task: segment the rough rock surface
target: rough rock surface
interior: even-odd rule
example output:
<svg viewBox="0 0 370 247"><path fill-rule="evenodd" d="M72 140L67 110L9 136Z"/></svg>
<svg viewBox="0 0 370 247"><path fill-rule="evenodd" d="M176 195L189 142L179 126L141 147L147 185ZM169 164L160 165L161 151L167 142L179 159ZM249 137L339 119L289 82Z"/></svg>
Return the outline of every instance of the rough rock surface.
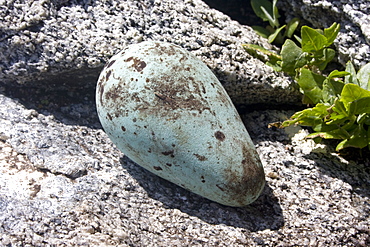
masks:
<svg viewBox="0 0 370 247"><path fill-rule="evenodd" d="M1 30L0 39L1 73L0 88L0 246L7 246L255 246L370 246L370 157L367 152L341 157L334 153L330 146L318 145L303 138L308 130L267 128L266 124L287 118L294 112L279 110L257 110L242 115L243 119L265 167L267 184L263 193L255 203L243 208L226 207L207 200L159 178L136 165L115 148L100 126L95 109L93 78L106 59L122 45L151 38L172 41L181 45L183 35L189 49L206 61L225 82L230 81L232 85L244 82L252 99L263 99L262 95L272 92L266 101L271 102L278 93L283 98L293 94L287 92L289 84L284 77L274 82L279 74L270 74L256 61L246 57L240 48L231 48L239 42L257 41L254 36L244 36L250 28L239 25L217 11L209 9L200 1L120 1L121 5L114 6L118 1L71 1L63 0L27 1L28 5L20 1L0 1ZM183 11L189 21L182 34L171 31L173 23L179 23L173 13L164 11L171 6L175 10L186 4L194 7ZM75 76L74 69L93 76L81 80L87 87L72 87L68 76ZM87 43L96 40L109 41L104 48L104 43L94 43L95 48L100 51L101 57ZM66 81L65 87L42 87L33 79L43 79L46 85L62 85ZM205 37L196 49L197 41L192 39L194 32ZM121 23L131 23L130 14L134 19L123 34ZM260 71L260 75L245 72L247 67ZM27 82L27 86L15 87L13 82ZM81 34L91 35L96 39L84 40ZM102 27L96 33L88 25ZM110 17L110 21L92 22ZM231 39L230 43L223 44L224 40ZM251 90L260 87L261 92ZM198 30L192 28L206 25ZM45 31L47 36L38 35ZM242 73L248 73L241 80Z"/></svg>
<svg viewBox="0 0 370 247"><path fill-rule="evenodd" d="M257 35L250 27L241 25L227 16L209 7L199 0L178 1L174 0L158 1L148 0L138 1L134 0L124 1L83 1L35 1L19 4L15 0L3 2L0 11L1 22L0 51L0 80L12 83L16 82L40 86L54 87L84 85L94 87L98 74L108 59L128 44L135 43L145 40L158 40L171 42L186 48L205 62L216 74L235 103L255 104L260 103L286 103L299 102L298 92L291 87L291 80L275 72L258 60L251 57L243 50L241 43L255 43L267 47L271 47L268 43ZM41 81L37 85L36 80Z"/></svg>
<svg viewBox="0 0 370 247"><path fill-rule="evenodd" d="M281 8L287 15L289 19L294 16L298 16L311 24L309 25L318 28L324 28L329 27L332 23L336 22L341 24L341 29L339 35L334 43L339 54L339 61L344 65L349 60L359 67L370 62L370 1L366 0L350 0L346 1L340 0L281 0L277 2L280 10Z"/></svg>
<svg viewBox="0 0 370 247"><path fill-rule="evenodd" d="M273 110L257 111L242 115L264 165L267 182L264 192L256 202L244 208L235 208L223 206L200 197L160 178L139 167L117 150L100 127L95 111L94 102L84 99L84 91L79 92L79 101L68 101L68 107L54 103L47 105L16 98L12 88L2 88L0 115L0 246L74 246L78 245L105 246L299 246L368 246L370 242L370 208L369 199L370 164L369 157L345 159L333 154L330 148L304 140L304 134L294 129L289 132L277 129L268 129L267 124L287 117L293 113ZM51 101L57 95L32 92L27 92L36 97L44 97L44 101Z"/></svg>

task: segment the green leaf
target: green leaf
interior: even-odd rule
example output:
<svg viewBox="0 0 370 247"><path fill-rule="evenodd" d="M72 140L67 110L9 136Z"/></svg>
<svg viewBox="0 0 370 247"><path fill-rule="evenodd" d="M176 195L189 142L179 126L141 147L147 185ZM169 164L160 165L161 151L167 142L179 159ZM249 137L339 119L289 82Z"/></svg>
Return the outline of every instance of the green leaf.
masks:
<svg viewBox="0 0 370 247"><path fill-rule="evenodd" d="M270 32L266 29L260 26L252 26L252 28L256 33L262 37L267 39L270 34Z"/></svg>
<svg viewBox="0 0 370 247"><path fill-rule="evenodd" d="M370 63L369 63L360 68L359 72L358 70L357 77L359 84L360 87L367 90L370 90Z"/></svg>
<svg viewBox="0 0 370 247"><path fill-rule="evenodd" d="M313 126L313 130L317 132L329 132L336 131L338 129L338 125L336 124L334 124L323 121L322 123L315 126ZM329 115L327 115L324 119L327 117L329 117ZM326 137L321 137L326 139L328 138Z"/></svg>
<svg viewBox="0 0 370 247"><path fill-rule="evenodd" d="M278 28L280 25L278 19L279 17L280 19L280 16L278 12L278 8L276 6L277 0L273 0L272 8L273 14L274 23L276 28Z"/></svg>
<svg viewBox="0 0 370 247"><path fill-rule="evenodd" d="M325 77L315 73L307 69L304 68L300 70L300 75L298 79L298 83L305 96L307 97L315 104L319 103L323 98L323 91L322 93L323 84Z"/></svg>
<svg viewBox="0 0 370 247"><path fill-rule="evenodd" d="M355 84L353 84L349 83L344 86L342 92L340 101L341 100L344 104L344 105L349 112L350 110L350 103L365 97L370 97L370 91L364 89Z"/></svg>
<svg viewBox="0 0 370 247"><path fill-rule="evenodd" d="M340 128L337 127L337 128L331 131L320 132L316 132L311 134L306 137L309 138L315 138L320 137L326 139L344 139L348 137L349 139L349 133L344 130Z"/></svg>
<svg viewBox="0 0 370 247"><path fill-rule="evenodd" d="M243 48L252 56L264 62L269 66L273 68L276 71L281 71L281 56L275 53L260 46L252 44L242 44ZM267 60L266 58L265 56L267 56Z"/></svg>
<svg viewBox="0 0 370 247"><path fill-rule="evenodd" d="M342 91L345 84L344 85L343 81L339 80L334 80L332 79L328 82L330 82L331 86L334 90L334 94L337 96L341 94Z"/></svg>
<svg viewBox="0 0 370 247"><path fill-rule="evenodd" d="M318 51L326 47L328 42L326 37L324 35L320 34L320 32L307 26L303 26L301 30L302 44L302 50L305 52L313 52Z"/></svg>
<svg viewBox="0 0 370 247"><path fill-rule="evenodd" d="M335 90L330 82L326 79L323 83L322 96L322 100L323 102L333 104L336 96L337 96Z"/></svg>
<svg viewBox="0 0 370 247"><path fill-rule="evenodd" d="M313 58L314 58L311 63L313 65L315 65L322 71L326 68L327 64L333 59L335 55L335 51L333 49L329 48L325 48L321 50L313 53Z"/></svg>
<svg viewBox="0 0 370 247"><path fill-rule="evenodd" d="M348 74L348 72L343 71L333 70L324 81L323 84L323 101L328 103L333 104L335 99L340 95L345 84L340 80L336 80L332 78L339 78L344 76Z"/></svg>
<svg viewBox="0 0 370 247"><path fill-rule="evenodd" d="M300 21L298 18L293 18L287 25L286 30L284 36L289 37L287 38L291 38L299 25Z"/></svg>
<svg viewBox="0 0 370 247"><path fill-rule="evenodd" d="M282 71L281 66L279 62L277 63L266 62L266 66L267 65L273 68L275 71L280 72Z"/></svg>
<svg viewBox="0 0 370 247"><path fill-rule="evenodd" d="M281 31L283 29L287 26L285 25L275 30L275 32L271 34L268 38L268 42L270 43L274 42L274 41L277 37Z"/></svg>
<svg viewBox="0 0 370 247"><path fill-rule="evenodd" d="M358 125L354 130L352 133L351 137L348 139L343 140L342 142L337 145L336 150L337 151L341 150L341 149L349 147L362 148L363 148L370 144L369 143L368 138L368 134L363 125Z"/></svg>
<svg viewBox="0 0 370 247"><path fill-rule="evenodd" d="M337 152L345 148L345 147L349 147L345 144L348 142L348 139L346 139L342 141L336 146L336 150Z"/></svg>
<svg viewBox="0 0 370 247"><path fill-rule="evenodd" d="M324 80L323 85L322 96L323 94L323 101L328 103L333 104L335 99L341 94L344 84L343 82L333 80L328 78Z"/></svg>
<svg viewBox="0 0 370 247"><path fill-rule="evenodd" d="M350 73L345 71L341 71L335 70L333 71L329 74L327 78L330 79L336 78L340 78L345 76L350 75Z"/></svg>
<svg viewBox="0 0 370 247"><path fill-rule="evenodd" d="M282 127L286 127L297 123L304 126L315 126L323 123L323 118L328 114L327 110L329 106L329 105L320 103L315 106L316 107L306 109L295 113L290 119L285 121L282 123Z"/></svg>
<svg viewBox="0 0 370 247"><path fill-rule="evenodd" d="M361 113L363 114L359 114L359 116L358 116L356 121L357 121L358 124L370 125L370 114L368 113Z"/></svg>
<svg viewBox="0 0 370 247"><path fill-rule="evenodd" d="M370 113L370 97L363 97L365 98L361 98L350 103L349 113L352 114L350 115L357 114Z"/></svg>
<svg viewBox="0 0 370 247"><path fill-rule="evenodd" d="M356 70L355 69L351 61L348 61L346 65L346 67L345 71L349 73L349 75L345 76L345 81L346 85L348 83L353 83L359 85L357 78Z"/></svg>
<svg viewBox="0 0 370 247"><path fill-rule="evenodd" d="M272 28L277 28L279 25L278 20L277 22L277 18L276 20L273 15L263 7L261 7L262 12L266 15L265 16L269 22L270 26L274 27Z"/></svg>
<svg viewBox="0 0 370 247"><path fill-rule="evenodd" d="M295 35L294 34L295 39L301 44L302 44L302 40L299 36Z"/></svg>
<svg viewBox="0 0 370 247"><path fill-rule="evenodd" d="M263 47L259 47L258 45L248 44L242 44L243 48L245 49L247 53L251 55L251 56L260 60L264 62L268 61L267 60L266 57L256 51L259 51L259 48L264 49ZM253 47L255 46L258 46L258 48Z"/></svg>
<svg viewBox="0 0 370 247"><path fill-rule="evenodd" d="M349 115L347 110L344 105L344 103L337 99L336 99L332 108L333 112L331 115L331 119L334 120L338 120L349 117Z"/></svg>
<svg viewBox="0 0 370 247"><path fill-rule="evenodd" d="M327 39L326 47L332 44L336 38L339 32L340 28L340 24L336 23L333 23L329 28L324 29L324 35Z"/></svg>
<svg viewBox="0 0 370 247"><path fill-rule="evenodd" d="M272 5L272 4L270 1L266 0L251 0L251 4L252 8L256 15L264 21L269 21L269 20L262 8L265 9L270 16L273 16Z"/></svg>
<svg viewBox="0 0 370 247"><path fill-rule="evenodd" d="M266 62L266 59L262 56L257 53L259 52L267 56L270 61L270 62L275 63L281 60L281 56L273 52L258 45L250 44L242 44L243 48L251 55L265 62Z"/></svg>
<svg viewBox="0 0 370 247"><path fill-rule="evenodd" d="M296 72L295 71L296 68L300 68L301 67L305 64L307 64L307 60L304 53L303 53L301 48L296 45L292 40L288 39L289 40L286 40L282 47L281 53L282 61L282 67L283 71L284 71L292 76L294 76Z"/></svg>

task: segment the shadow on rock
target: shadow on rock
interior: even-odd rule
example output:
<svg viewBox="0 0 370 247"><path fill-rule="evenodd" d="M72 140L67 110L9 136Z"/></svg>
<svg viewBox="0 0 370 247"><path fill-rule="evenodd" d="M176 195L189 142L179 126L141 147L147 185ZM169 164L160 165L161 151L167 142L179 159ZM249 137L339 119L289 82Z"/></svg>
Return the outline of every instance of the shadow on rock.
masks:
<svg viewBox="0 0 370 247"><path fill-rule="evenodd" d="M21 85L8 85L0 83L1 93L8 97L9 97L18 101L28 109L33 109L44 115L52 115L59 121L68 125L83 125L94 129L101 128L101 126L97 115L95 101L95 87L88 83L85 87L75 86L77 87L72 87L69 85L61 85L53 87L53 84L48 85L43 87L38 85L31 86Z"/></svg>
<svg viewBox="0 0 370 247"><path fill-rule="evenodd" d="M284 225L283 213L278 201L268 184L265 187L263 192L257 201L243 208L237 208L225 206L211 201L186 190L151 173L138 165L125 156L121 160L121 164L130 174L134 178L138 181L152 199L160 201L164 207L171 209L177 209L191 216L197 217L202 220L210 224L222 224L235 227L243 228L251 232L260 231L266 229L276 230L280 228Z"/></svg>
<svg viewBox="0 0 370 247"><path fill-rule="evenodd" d="M306 158L314 161L316 166L320 169L322 173L330 177L337 178L348 184L352 186L352 191L357 194L370 198L370 160L368 155L353 157L348 157L348 160L344 159L347 157L340 157L340 156L317 153L311 153L305 156ZM360 154L359 150L351 150L355 153Z"/></svg>
<svg viewBox="0 0 370 247"><path fill-rule="evenodd" d="M214 8L221 12L222 12L230 17L234 20L235 20L244 25L254 26L258 25L260 26L264 26L265 24L253 11L250 1L240 0L204 0L204 2L212 8Z"/></svg>

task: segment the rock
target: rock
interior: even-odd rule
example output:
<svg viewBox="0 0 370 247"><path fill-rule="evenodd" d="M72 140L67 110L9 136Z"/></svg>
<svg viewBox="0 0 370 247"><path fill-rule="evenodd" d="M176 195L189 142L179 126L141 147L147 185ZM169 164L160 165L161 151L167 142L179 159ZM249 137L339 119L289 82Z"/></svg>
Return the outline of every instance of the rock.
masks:
<svg viewBox="0 0 370 247"><path fill-rule="evenodd" d="M353 0L349 1L331 0L278 0L278 7L287 14L288 19L294 17L298 17L310 23L309 25L318 28L325 28L330 26L335 22L340 23L341 29L335 42L334 43L338 52L339 58L339 62L345 65L348 60L351 60L358 68L364 65L370 61L370 2L367 0Z"/></svg>
<svg viewBox="0 0 370 247"><path fill-rule="evenodd" d="M242 116L266 171L266 186L260 197L254 203L243 208L226 207L198 196L160 178L140 167L117 150L104 132L93 123L98 121L94 107L95 101L88 102L79 96L80 102L70 102L71 109L77 109L80 104L91 106L79 111L81 115L93 116L90 123L76 115L70 115L58 108L33 108L38 114L25 107L30 102L22 103L10 96L13 92L6 90L0 95L0 133L8 136L6 141L0 141L0 245L61 246L91 245L102 246L195 246L199 245L218 246L252 246L260 244L289 246L293 243L303 243L309 245L341 244L366 246L370 244L369 231L370 227L369 204L370 156L345 159L337 155L330 149L325 153L307 154L304 141L291 143L284 130L267 127L268 123L276 122L294 113L277 110L256 111ZM85 172L73 177L69 171L77 171L74 161L84 165ZM67 162L64 157L69 154L75 159ZM34 144L47 142L53 140L48 146ZM33 97L44 96L41 92ZM56 96L49 94L50 100ZM41 159L48 161L42 165Z"/></svg>
<svg viewBox="0 0 370 247"><path fill-rule="evenodd" d="M0 39L0 80L9 83L18 83L51 89L63 87L95 86L96 80L101 69L111 56L121 50L127 45L145 40L156 40L174 43L190 51L204 62L213 70L228 92L235 104L260 104L293 103L300 102L300 94L293 88L291 79L275 72L258 60L251 57L241 47L241 43L253 43L272 48L269 44L252 31L250 27L241 25L223 14L210 8L199 0L177 1L173 0L159 1L102 1L36 1L31 3L15 4L15 1L6 1L0 10L0 27L2 31Z"/></svg>
<svg viewBox="0 0 370 247"><path fill-rule="evenodd" d="M265 182L263 167L248 133L234 105L219 81L204 63L187 51L170 43L149 41L129 46L111 58L99 77L96 93L97 110L101 124L110 138L122 152L138 164L157 175L197 194L224 205L241 207L249 204L256 200L263 189Z"/></svg>
<svg viewBox="0 0 370 247"><path fill-rule="evenodd" d="M73 87L72 83L77 83L77 73L90 73L92 78L98 75L98 69L87 66L87 59L94 51L78 41L83 33L87 35L94 32L88 29L78 31L79 25L72 25L80 20L82 26L89 22L86 16L105 17L128 20L131 12L135 18L141 13L142 21L133 21L132 29L143 35L143 40L149 39L149 32L144 27L152 28L154 38L181 43L179 32L173 40L168 26L178 20L164 10L168 7L184 6L182 1L118 1L91 1L46 0L42 1L11 1L1 1L1 23L0 137L0 246L73 246L82 245L105 246L288 246L299 244L307 246L345 245L350 246L370 246L370 207L369 203L370 155L364 149L362 158L357 152L348 157L338 156L329 145L324 152L308 153L308 149L317 150L291 131L287 134L283 129L267 128L268 123L280 121L292 115L293 111L273 110L257 110L241 116L265 168L267 184L260 197L254 203L243 208L227 207L198 196L160 178L140 167L121 153L102 130L96 113L93 88L97 80L80 80L89 87ZM182 12L189 16L190 27L201 28L184 34L187 39L197 33L206 40L200 33L219 41L224 40L226 31L241 30L241 37L230 37L245 43L248 27L243 27L216 11L208 9L199 1L187 1L190 7ZM274 86L280 84L272 78L279 74L270 74L239 50L229 50L228 46L222 46L213 41L212 47L223 49L223 53L210 52L207 56L198 56L214 70L223 75L210 60L215 59L224 69L230 65L233 52L246 61L233 65L262 68L261 80L251 80L253 73L243 77L249 89L259 85L267 103L282 91L282 98L287 97L285 83L279 92ZM102 30L96 37L106 40L112 54L122 46L110 44L114 40L104 28L109 25L115 28L118 22L110 22L98 22ZM47 28L50 32L46 38L50 42L26 42L21 39L31 38ZM63 58L58 64L52 51L54 44ZM149 20L163 20L163 26L156 28ZM251 90L251 100L261 99L259 92ZM76 57L84 57L81 69L76 68ZM85 50L60 50L68 44ZM33 43L36 53L27 52L26 45ZM16 87L14 83L19 79L30 86ZM74 56L70 63L60 62L69 55ZM72 36L56 37L67 29ZM36 67L46 65L51 70L43 72ZM11 43L12 37L19 40L18 47ZM134 43L138 41L131 39L117 42ZM110 56L103 55L101 66ZM205 45L204 54L212 49ZM35 81L43 78L45 85ZM117 37L128 35L117 32ZM200 49L191 52L202 54ZM54 81L51 75L60 80ZM57 86L59 90L50 90ZM206 27L199 27L198 22Z"/></svg>

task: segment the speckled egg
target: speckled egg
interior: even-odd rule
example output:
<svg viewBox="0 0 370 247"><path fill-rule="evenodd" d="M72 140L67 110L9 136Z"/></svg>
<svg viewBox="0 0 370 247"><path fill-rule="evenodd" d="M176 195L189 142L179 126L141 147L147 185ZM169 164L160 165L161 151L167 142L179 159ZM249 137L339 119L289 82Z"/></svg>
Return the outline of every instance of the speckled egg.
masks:
<svg viewBox="0 0 370 247"><path fill-rule="evenodd" d="M224 205L233 206L244 206L256 200L265 185L264 171L258 155L247 131L230 98L216 77L204 63L187 51L175 45L167 43L147 41L129 46L111 58L101 73L97 84L96 101L99 118L105 131L116 146L133 161L155 174L197 194Z"/></svg>

